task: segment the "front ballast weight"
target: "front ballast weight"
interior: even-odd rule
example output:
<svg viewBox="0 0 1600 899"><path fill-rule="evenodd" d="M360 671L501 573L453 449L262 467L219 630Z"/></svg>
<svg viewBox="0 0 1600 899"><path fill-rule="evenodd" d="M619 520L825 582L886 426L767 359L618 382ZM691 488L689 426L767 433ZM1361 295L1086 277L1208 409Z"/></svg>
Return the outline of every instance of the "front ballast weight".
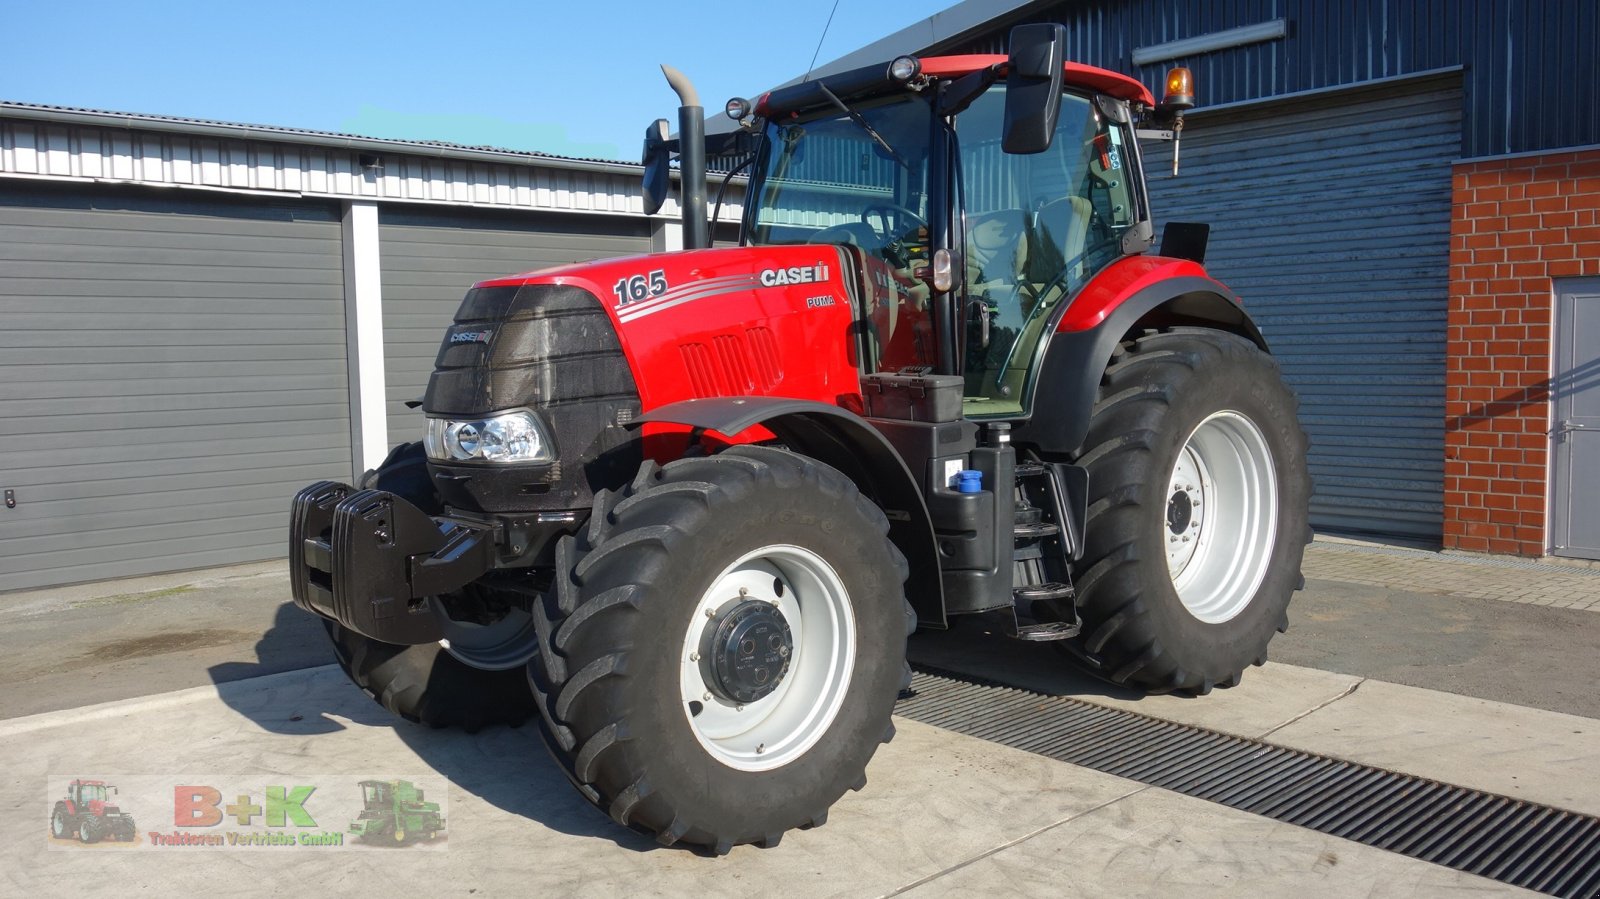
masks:
<svg viewBox="0 0 1600 899"><path fill-rule="evenodd" d="M441 619L429 606L431 598L462 588L496 566L495 526L454 519L435 519L405 499L385 490L360 490L338 482L322 481L303 488L292 504L289 561L295 604L376 640L405 646L433 642L445 637Z"/></svg>

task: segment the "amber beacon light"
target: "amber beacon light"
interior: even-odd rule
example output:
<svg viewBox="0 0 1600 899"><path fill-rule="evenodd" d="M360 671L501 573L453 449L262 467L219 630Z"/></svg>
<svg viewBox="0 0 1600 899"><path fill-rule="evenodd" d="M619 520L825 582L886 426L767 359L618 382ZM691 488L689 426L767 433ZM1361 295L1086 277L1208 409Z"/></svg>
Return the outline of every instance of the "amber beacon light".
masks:
<svg viewBox="0 0 1600 899"><path fill-rule="evenodd" d="M1170 70L1166 77L1165 90L1162 106L1171 109L1183 109L1192 108L1195 104L1192 73L1187 67L1178 67Z"/></svg>

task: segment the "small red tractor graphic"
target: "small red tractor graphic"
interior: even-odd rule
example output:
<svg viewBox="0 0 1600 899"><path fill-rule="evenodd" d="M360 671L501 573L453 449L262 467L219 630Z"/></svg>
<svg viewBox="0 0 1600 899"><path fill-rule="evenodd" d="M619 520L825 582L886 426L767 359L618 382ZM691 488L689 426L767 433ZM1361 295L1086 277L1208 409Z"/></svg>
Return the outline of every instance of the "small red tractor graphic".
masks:
<svg viewBox="0 0 1600 899"><path fill-rule="evenodd" d="M118 806L110 804L108 797L117 793L117 788L102 781L77 779L69 783L66 799L57 801L51 815L51 835L58 839L76 838L83 843L94 843L108 838L117 841L131 841L135 839L136 827L132 816L120 810Z"/></svg>

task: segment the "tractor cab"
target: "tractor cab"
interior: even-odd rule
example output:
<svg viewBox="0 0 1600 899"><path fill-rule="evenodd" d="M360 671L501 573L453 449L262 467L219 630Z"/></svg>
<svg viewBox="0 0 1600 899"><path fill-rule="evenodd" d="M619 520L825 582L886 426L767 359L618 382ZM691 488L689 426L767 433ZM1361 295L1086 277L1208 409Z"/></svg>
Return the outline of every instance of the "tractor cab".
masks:
<svg viewBox="0 0 1600 899"><path fill-rule="evenodd" d="M387 782L373 781L363 781L360 785L362 789L364 810L362 816L367 817L369 812L379 809L386 809L392 806L391 787Z"/></svg>
<svg viewBox="0 0 1600 899"><path fill-rule="evenodd" d="M935 72L967 66L987 87L922 77L884 93L781 115L770 94L757 109L766 109L741 239L746 245L831 244L849 248L872 291L873 372L897 372L910 368L942 369L962 376L965 412L970 417L1015 416L1026 412L1050 315L1095 274L1124 255L1147 248L1150 229L1127 101L1081 85L1064 84L1048 142L1034 153L1007 152L1004 146L1009 87L973 61L928 60ZM933 296L942 291L954 312L940 329ZM950 281L941 291L940 268Z"/></svg>
<svg viewBox="0 0 1600 899"><path fill-rule="evenodd" d="M104 803L108 797L108 793L115 788L108 788L104 783L96 781L75 781L69 786L68 795L70 800L76 805L90 808L92 803Z"/></svg>

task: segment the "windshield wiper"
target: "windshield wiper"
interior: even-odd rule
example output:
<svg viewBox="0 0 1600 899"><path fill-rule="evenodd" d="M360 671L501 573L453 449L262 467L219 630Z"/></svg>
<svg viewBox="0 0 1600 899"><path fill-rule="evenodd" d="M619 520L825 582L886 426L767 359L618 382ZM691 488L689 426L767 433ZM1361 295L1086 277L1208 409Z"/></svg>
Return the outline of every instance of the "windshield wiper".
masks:
<svg viewBox="0 0 1600 899"><path fill-rule="evenodd" d="M833 104L844 113L893 158L904 169L911 172L911 166L873 127L860 113L848 106L823 83L819 81L815 84Z"/></svg>

